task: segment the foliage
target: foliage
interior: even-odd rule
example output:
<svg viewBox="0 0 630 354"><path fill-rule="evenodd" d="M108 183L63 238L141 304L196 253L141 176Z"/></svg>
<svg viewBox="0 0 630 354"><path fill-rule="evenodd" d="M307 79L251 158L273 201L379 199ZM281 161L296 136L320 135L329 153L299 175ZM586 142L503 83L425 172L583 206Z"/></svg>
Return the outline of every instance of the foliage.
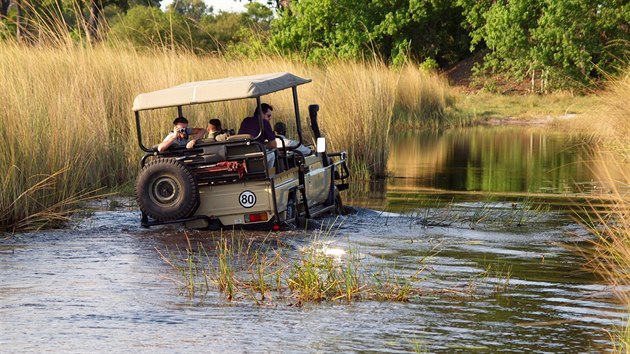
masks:
<svg viewBox="0 0 630 354"><path fill-rule="evenodd" d="M630 3L623 0L589 1L579 0L547 0L543 1L525 0L500 1L484 0L457 0L463 9L471 34L471 49L481 48L485 45L489 49L481 69L494 73L506 73L512 78L520 80L527 78L531 79L533 90L543 91L589 84L594 79L617 72L624 61L628 59L628 50L620 42L630 38Z"/></svg>
<svg viewBox="0 0 630 354"><path fill-rule="evenodd" d="M169 4L164 12L159 9L160 0L107 0L96 2L69 0L34 0L23 3L20 14L13 5L9 10L7 0L0 2L0 39L16 37L31 43L62 43L66 40L93 42L105 37L111 40L125 40L137 47L185 48L196 53L215 53L236 57L260 57L272 52L316 63L328 63L334 60L352 60L377 59L399 68L411 62L420 63L423 69L446 68L469 56L471 51L485 53L484 62L475 69L485 81L484 87L500 87L501 83L513 81L519 84L526 80L530 82L530 90L541 92L590 85L617 73L630 56L630 3L626 0L502 0L376 0L361 2L346 0L305 0L257 2L249 2L244 13L213 12L213 8L201 0L178 0Z"/></svg>
<svg viewBox="0 0 630 354"><path fill-rule="evenodd" d="M222 12L216 15L201 0L180 0L169 5L167 11L163 13L160 9L141 6L134 7L124 15L119 15L112 23L109 39L116 41L125 40L140 48L153 47L186 48L197 53L214 52L224 53L227 48L238 44L246 46L257 39L256 33L268 31L272 13L270 9L258 3L247 4L247 12L241 13ZM250 44L255 47L255 43Z"/></svg>
<svg viewBox="0 0 630 354"><path fill-rule="evenodd" d="M67 0L33 0L29 1L7 0L2 0L0 11L0 39L14 39L31 43L49 44L69 39L82 41L97 33L101 34L107 31L107 26L101 26L106 20L126 12L129 8L139 4L159 8L160 0L113 0L91 1ZM11 3L11 7L3 7Z"/></svg>
<svg viewBox="0 0 630 354"><path fill-rule="evenodd" d="M461 11L451 1L437 0L388 0L365 2L357 2L349 0L302 0L291 3L290 9L279 10L279 18L272 23L272 32L271 43L282 51L303 53L304 57L311 61L319 62L336 58L347 59L357 59L374 56L379 56L397 65L401 65L409 58L422 60L432 58L443 64L453 63L463 57L468 43L467 35L460 26L462 20Z"/></svg>
<svg viewBox="0 0 630 354"><path fill-rule="evenodd" d="M197 23L205 16L209 13L212 12L212 8L207 6L202 0L177 0L167 5L167 10L170 12L174 12L184 16Z"/></svg>
<svg viewBox="0 0 630 354"><path fill-rule="evenodd" d="M264 36L269 30L273 14L270 9L258 3L251 3L246 5L247 12L243 13L236 13L222 12L215 16L207 16L203 18L200 24L201 31L209 36L213 44L206 47L219 52L233 54L241 54L247 56L252 56L262 52Z"/></svg>
<svg viewBox="0 0 630 354"><path fill-rule="evenodd" d="M194 42L197 35L195 28L185 16L175 12L166 13L157 8L141 6L136 6L129 11L112 24L109 36L110 40L127 41L137 47L169 47L174 49L181 46L187 47Z"/></svg>

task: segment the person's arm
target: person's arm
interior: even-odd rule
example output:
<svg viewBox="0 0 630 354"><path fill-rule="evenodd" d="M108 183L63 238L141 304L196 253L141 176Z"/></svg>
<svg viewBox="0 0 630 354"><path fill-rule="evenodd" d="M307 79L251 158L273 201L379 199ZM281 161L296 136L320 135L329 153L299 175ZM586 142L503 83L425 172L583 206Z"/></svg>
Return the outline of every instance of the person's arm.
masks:
<svg viewBox="0 0 630 354"><path fill-rule="evenodd" d="M266 145L267 148L272 149L277 148L276 137L275 133L273 131L269 122L265 120L263 120L264 138L268 141Z"/></svg>
<svg viewBox="0 0 630 354"><path fill-rule="evenodd" d="M192 134L194 135L189 141L186 145L187 149L191 149L195 146L196 141L202 138L206 131L206 129L200 128L192 128Z"/></svg>
<svg viewBox="0 0 630 354"><path fill-rule="evenodd" d="M177 135L176 132L171 132L173 133L169 133L165 139L158 145L158 152L162 152L166 150L174 141L175 140Z"/></svg>

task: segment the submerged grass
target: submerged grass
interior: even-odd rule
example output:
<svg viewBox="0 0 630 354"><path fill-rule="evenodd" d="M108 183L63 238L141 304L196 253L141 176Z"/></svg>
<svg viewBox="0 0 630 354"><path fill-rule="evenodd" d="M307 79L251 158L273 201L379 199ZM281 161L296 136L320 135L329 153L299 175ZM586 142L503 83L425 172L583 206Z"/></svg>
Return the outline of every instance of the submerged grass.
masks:
<svg viewBox="0 0 630 354"><path fill-rule="evenodd" d="M296 306L324 302L339 302L349 304L358 301L383 301L406 302L427 294L443 294L460 297L476 297L476 289L483 290L479 295L488 296L486 289L492 289L492 294L498 295L508 290L511 273L509 266L501 265L485 265L478 277L472 280L468 292L457 289L437 289L423 286L424 282L433 282L430 267L433 258L439 254L441 244L436 244L419 259L416 269L399 269L394 265L374 260L368 255L361 253L357 246L335 247L332 235L336 230L323 228L306 240L305 246L296 249L270 233L265 239L249 239L235 232L213 235L209 239L192 242L188 234L184 233L185 247L163 252L157 248L158 254L177 274L167 278L175 283L180 293L192 300L204 301L209 292L216 291L227 301L245 302L249 301L259 305L268 305L280 302Z"/></svg>
<svg viewBox="0 0 630 354"><path fill-rule="evenodd" d="M258 304L269 304L275 300L284 301L297 306L326 301L340 301L348 303L364 299L384 301L408 301L411 295L420 293L419 289L413 289L411 280L401 280L395 277L372 275L373 280L369 280L359 260L357 251L348 250L332 255L328 251L325 244L315 241L312 245L299 251L297 257L286 258L281 255L287 251L281 243L271 253L269 248L249 242L244 248L243 239L234 243L234 239L219 238L208 249L200 242L193 248L187 235L188 248L165 253L157 249L161 258L177 272L178 276L167 278L176 284L181 294L185 295L189 298L203 300L208 292L214 288L222 294L227 301L242 301L248 299ZM207 256L214 253L214 257Z"/></svg>
<svg viewBox="0 0 630 354"><path fill-rule="evenodd" d="M421 124L440 118L450 102L448 85L440 79L410 66L394 70L379 62L350 63L340 62L321 67L288 61L280 57L232 60L220 57L202 57L182 51L159 50L139 52L112 44L108 46L82 46L69 43L53 46L25 46L3 41L0 52L0 99L2 103L0 133L5 147L0 155L0 170L7 171L0 190L0 213L16 215L0 218L0 229L23 228L32 214L62 207L67 199L101 187L113 188L127 184L136 176L140 154L136 141L134 118L131 109L133 99L138 94L191 81L272 72L287 71L313 79L313 83L299 88L302 116L307 117L307 104L320 103L320 125L332 150L347 150L352 171L358 179L385 175L388 152L389 131L403 116L406 123ZM195 106L184 112L194 126L205 127L209 118L219 117L227 128L237 128L243 117L250 115L255 103L252 99L248 102L226 102L207 107ZM169 130L172 119L178 113L174 109L153 111L143 123L144 144L148 146L158 143ZM293 110L291 94L273 94L265 99L274 105L275 120L289 123L289 135L294 134L290 118ZM56 193L37 191L36 185L49 176L54 176Z"/></svg>

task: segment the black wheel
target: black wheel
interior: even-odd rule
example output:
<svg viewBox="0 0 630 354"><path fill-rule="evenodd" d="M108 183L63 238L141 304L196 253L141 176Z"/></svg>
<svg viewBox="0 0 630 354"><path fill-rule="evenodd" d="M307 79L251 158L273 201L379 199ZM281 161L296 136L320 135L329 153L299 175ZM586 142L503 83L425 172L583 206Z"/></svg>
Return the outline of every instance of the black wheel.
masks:
<svg viewBox="0 0 630 354"><path fill-rule="evenodd" d="M336 215L345 215L345 212L342 200L340 193L336 188L335 190L334 204L335 206L334 211Z"/></svg>
<svg viewBox="0 0 630 354"><path fill-rule="evenodd" d="M199 207L199 193L197 185L191 171L182 163L170 158L160 158L152 161L143 168L137 180L136 187L136 196L138 204L141 210L149 216L158 221L166 221L173 220L190 216Z"/></svg>
<svg viewBox="0 0 630 354"><path fill-rule="evenodd" d="M290 224L291 223L295 224L297 227L297 221L298 213L296 200L297 198L297 193L295 190L291 190L289 194L285 216L285 222Z"/></svg>

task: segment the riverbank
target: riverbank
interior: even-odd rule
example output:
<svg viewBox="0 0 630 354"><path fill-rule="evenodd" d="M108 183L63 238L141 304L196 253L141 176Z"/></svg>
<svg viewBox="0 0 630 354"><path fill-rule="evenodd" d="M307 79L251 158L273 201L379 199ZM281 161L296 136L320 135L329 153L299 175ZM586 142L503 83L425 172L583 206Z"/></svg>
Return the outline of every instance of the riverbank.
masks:
<svg viewBox="0 0 630 354"><path fill-rule="evenodd" d="M545 95L516 93L512 94L497 94L484 91L463 90L458 87L453 87L456 97L453 114L466 116L468 120L474 124L501 125L543 125L568 120L578 120L585 117L593 117L606 105L598 94L584 95L577 95L566 92L558 92Z"/></svg>

